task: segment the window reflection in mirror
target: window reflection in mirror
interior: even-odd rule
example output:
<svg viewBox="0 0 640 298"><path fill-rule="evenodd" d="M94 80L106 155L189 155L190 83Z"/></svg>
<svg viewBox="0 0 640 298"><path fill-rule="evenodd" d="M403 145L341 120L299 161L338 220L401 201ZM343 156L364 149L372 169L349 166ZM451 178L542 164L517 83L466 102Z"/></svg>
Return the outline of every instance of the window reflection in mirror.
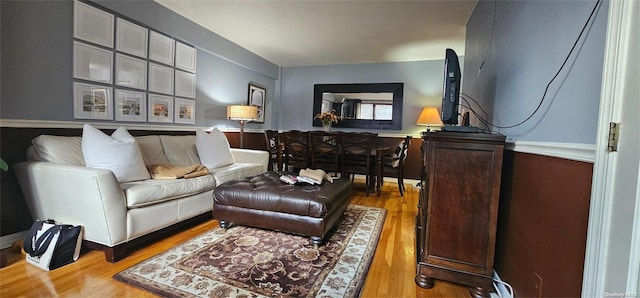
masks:
<svg viewBox="0 0 640 298"><path fill-rule="evenodd" d="M393 102L393 93L389 92L373 93L337 93L325 92L323 95L322 112L328 112L333 111L343 119L376 120L392 120Z"/></svg>
<svg viewBox="0 0 640 298"><path fill-rule="evenodd" d="M333 112L337 115L342 119L332 125L336 127L349 128L380 129L391 129L400 130L402 126L403 83L362 83L358 84L314 84L314 102L313 115L323 112ZM313 118L313 126L323 126L320 120Z"/></svg>

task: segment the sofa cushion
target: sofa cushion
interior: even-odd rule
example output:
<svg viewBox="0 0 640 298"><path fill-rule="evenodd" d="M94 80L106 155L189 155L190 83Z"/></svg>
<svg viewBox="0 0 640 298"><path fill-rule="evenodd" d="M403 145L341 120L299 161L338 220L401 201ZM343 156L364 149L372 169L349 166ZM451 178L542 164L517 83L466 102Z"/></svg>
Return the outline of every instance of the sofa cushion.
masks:
<svg viewBox="0 0 640 298"><path fill-rule="evenodd" d="M155 165L164 165L170 163L165 155L160 139L159 135L151 135L147 136L135 137L135 138L141 151L144 162L146 166Z"/></svg>
<svg viewBox="0 0 640 298"><path fill-rule="evenodd" d="M235 163L230 165L216 168L212 169L210 168L209 170L215 178L217 186L218 185L231 180L242 179L249 176L254 176L263 172L263 167L261 164L249 163Z"/></svg>
<svg viewBox="0 0 640 298"><path fill-rule="evenodd" d="M114 174L119 182L125 182L139 180L149 179L150 176L145 166L140 150L134 137L130 135L124 127L120 127L110 136L88 124L83 125L82 150L87 167L111 170Z"/></svg>
<svg viewBox="0 0 640 298"><path fill-rule="evenodd" d="M188 196L210 190L216 187L216 182L213 176L209 175L186 179L176 179L164 180L152 179L140 181L121 183L121 186L125 193L128 208L137 208Z"/></svg>
<svg viewBox="0 0 640 298"><path fill-rule="evenodd" d="M196 146L198 155L203 165L209 168L215 168L232 164L235 162L234 158L230 150L230 146L226 137L219 129L215 128L209 134L203 130L199 129L196 130Z"/></svg>
<svg viewBox="0 0 640 298"><path fill-rule="evenodd" d="M160 138L164 152L169 162L169 164L183 166L190 166L202 163L198 157L195 142L195 135L181 136L175 136L161 135Z"/></svg>
<svg viewBox="0 0 640 298"><path fill-rule="evenodd" d="M40 135L32 140L32 143L41 160L59 164L81 166L85 166L85 163L82 151L82 138L80 137L59 136L45 135Z"/></svg>

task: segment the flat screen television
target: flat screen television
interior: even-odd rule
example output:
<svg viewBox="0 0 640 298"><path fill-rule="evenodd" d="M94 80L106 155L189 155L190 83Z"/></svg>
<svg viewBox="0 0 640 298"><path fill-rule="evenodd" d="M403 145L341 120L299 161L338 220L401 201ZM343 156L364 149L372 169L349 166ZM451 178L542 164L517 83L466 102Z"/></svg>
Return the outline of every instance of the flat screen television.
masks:
<svg viewBox="0 0 640 298"><path fill-rule="evenodd" d="M446 52L444 70L444 74L442 98L441 119L444 124L454 125L458 125L458 111L460 90L461 78L461 74L458 57L454 50L447 48Z"/></svg>
<svg viewBox="0 0 640 298"><path fill-rule="evenodd" d="M446 50L442 98L441 119L444 125L441 131L462 132L477 132L479 131L478 127L470 126L469 123L469 112L465 113L463 119L463 123L460 127L458 123L461 80L461 72L458 57L454 50L447 48Z"/></svg>

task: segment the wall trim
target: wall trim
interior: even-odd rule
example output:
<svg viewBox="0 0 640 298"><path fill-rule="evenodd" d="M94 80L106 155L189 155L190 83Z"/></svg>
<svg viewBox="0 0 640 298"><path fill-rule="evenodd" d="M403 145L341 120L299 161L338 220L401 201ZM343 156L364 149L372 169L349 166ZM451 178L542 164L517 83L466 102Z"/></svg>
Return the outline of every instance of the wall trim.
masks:
<svg viewBox="0 0 640 298"><path fill-rule="evenodd" d="M0 249L4 249L12 246L14 242L15 242L19 240L24 240L25 237L29 231L30 230L24 230L26 231L17 232L12 234L6 235L0 237Z"/></svg>
<svg viewBox="0 0 640 298"><path fill-rule="evenodd" d="M595 144L569 143L545 142L521 141L516 141L514 142L507 142L505 149L523 153L529 153L578 161L584 162L595 163L596 148Z"/></svg>
<svg viewBox="0 0 640 298"><path fill-rule="evenodd" d="M179 126L159 125L149 124L127 123L115 123L95 122L85 121L81 122L73 121L37 120L11 119L0 119L0 127L23 128L58 128L81 129L85 123L90 124L95 127L101 129L116 129L121 126L125 126L129 130L142 130L165 131L196 131L196 129L210 130L213 126L209 127L187 126ZM214 126L224 132L239 132L239 128L218 126ZM263 132L263 129L249 129L245 128L245 131L250 132Z"/></svg>
<svg viewBox="0 0 640 298"><path fill-rule="evenodd" d="M132 123L117 123L66 121L43 120L6 119L0 119L0 127L25 128L59 128L82 129L83 124L88 123L99 129L116 129L121 126L125 126L129 130L175 131L196 131L196 129L210 130L213 126L208 127L186 126L176 126ZM519 141L506 143L505 149L523 153L528 153L560 158L584 162L595 163L595 144L568 143L548 142ZM390 137L403 138L407 135L411 135L414 139L421 139L421 132L410 134L405 134L390 132L383 132L378 135L384 137ZM239 128L235 127L225 127L222 125L216 127L223 132L239 132ZM265 129L251 128L245 128L245 132L256 133L263 133Z"/></svg>
<svg viewBox="0 0 640 298"><path fill-rule="evenodd" d="M125 127L129 130L173 131L196 131L196 129L201 129L208 131L215 127L224 132L240 132L240 127L226 127L223 125L218 125L205 127L191 126L179 126L161 125L137 123L119 122L111 122L69 121L45 120L6 119L0 119L0 127L21 128L58 128L81 129L86 122L99 129L116 129L121 126ZM403 138L407 135L411 135L415 138L420 139L421 137L420 133L414 134L406 134L387 132L379 133L379 137L390 137ZM245 128L245 132L250 133L263 133L266 128ZM235 126L238 122L232 121Z"/></svg>

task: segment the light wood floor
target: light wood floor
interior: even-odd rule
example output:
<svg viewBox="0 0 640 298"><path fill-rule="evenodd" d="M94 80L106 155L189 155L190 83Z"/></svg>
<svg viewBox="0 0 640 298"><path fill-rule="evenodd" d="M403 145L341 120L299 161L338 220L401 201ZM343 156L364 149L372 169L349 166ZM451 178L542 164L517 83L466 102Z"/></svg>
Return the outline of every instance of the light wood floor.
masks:
<svg viewBox="0 0 640 298"><path fill-rule="evenodd" d="M23 256L9 256L19 260L0 270L0 297L53 297L57 296L72 297L154 297L154 295L111 279L113 275L145 259L151 257L217 226L217 221L210 220L139 249L126 258L114 264L106 262L103 253L96 251L90 251L80 257L77 262L55 270L47 272L26 263ZM385 183L382 194L379 198L374 194L366 197L362 191L362 184L357 179L352 199L352 204L380 207L388 210L382 234L362 292L362 297L469 297L468 288L464 286L436 280L434 289L421 289L414 284L415 270L415 241L414 228L418 191L407 185L407 191L404 197L400 197L395 182L390 181Z"/></svg>

